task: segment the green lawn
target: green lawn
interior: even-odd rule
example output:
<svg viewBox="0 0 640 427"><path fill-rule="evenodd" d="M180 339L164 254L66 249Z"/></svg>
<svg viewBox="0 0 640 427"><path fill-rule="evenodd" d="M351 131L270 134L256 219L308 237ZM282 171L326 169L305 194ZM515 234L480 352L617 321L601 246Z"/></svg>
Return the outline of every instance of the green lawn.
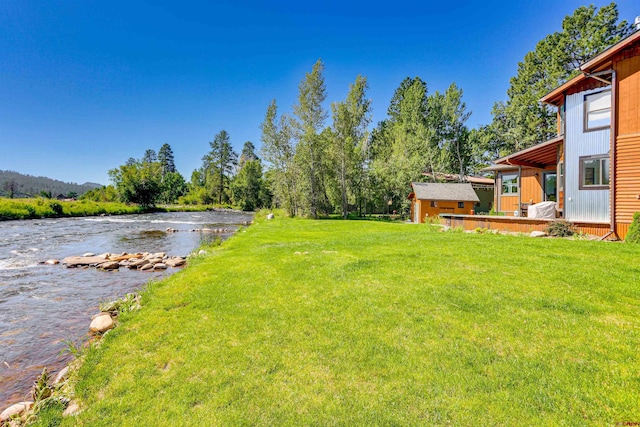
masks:
<svg viewBox="0 0 640 427"><path fill-rule="evenodd" d="M86 409L76 418L66 418L62 425L109 426L297 425L608 425L640 421L640 275L637 246L617 243L437 232L425 225L356 221L314 221L276 218L272 221L261 220L166 281L153 285L143 298L143 310L126 316L104 340L101 348L89 352L75 392Z"/></svg>

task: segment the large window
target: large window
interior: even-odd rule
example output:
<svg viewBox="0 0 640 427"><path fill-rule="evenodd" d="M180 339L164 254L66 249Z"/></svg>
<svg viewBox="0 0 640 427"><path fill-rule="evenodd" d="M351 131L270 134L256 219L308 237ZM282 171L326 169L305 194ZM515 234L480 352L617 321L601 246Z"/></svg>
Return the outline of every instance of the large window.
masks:
<svg viewBox="0 0 640 427"><path fill-rule="evenodd" d="M502 194L514 195L518 193L518 174L502 174Z"/></svg>
<svg viewBox="0 0 640 427"><path fill-rule="evenodd" d="M584 127L585 131L597 130L609 127L611 119L611 91L608 90L584 96L584 103L585 116L584 121Z"/></svg>
<svg viewBox="0 0 640 427"><path fill-rule="evenodd" d="M580 157L580 189L603 189L609 187L609 155L604 155L600 156Z"/></svg>

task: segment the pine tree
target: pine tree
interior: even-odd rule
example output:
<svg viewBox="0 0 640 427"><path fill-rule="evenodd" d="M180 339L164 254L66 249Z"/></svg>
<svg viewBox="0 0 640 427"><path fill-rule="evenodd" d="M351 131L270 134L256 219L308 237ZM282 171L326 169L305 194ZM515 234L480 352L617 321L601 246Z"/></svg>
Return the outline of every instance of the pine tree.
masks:
<svg viewBox="0 0 640 427"><path fill-rule="evenodd" d="M218 203L222 203L225 200L230 200L226 191L228 189L230 180L237 162L237 153L234 152L230 143L228 134L224 129L215 136L214 141L210 142L211 151L203 157L203 170L205 171L206 179L212 188L217 194Z"/></svg>
<svg viewBox="0 0 640 427"><path fill-rule="evenodd" d="M163 175L170 173L176 172L176 169L174 161L174 155L172 150L169 144L167 142L160 147L157 158L161 165Z"/></svg>

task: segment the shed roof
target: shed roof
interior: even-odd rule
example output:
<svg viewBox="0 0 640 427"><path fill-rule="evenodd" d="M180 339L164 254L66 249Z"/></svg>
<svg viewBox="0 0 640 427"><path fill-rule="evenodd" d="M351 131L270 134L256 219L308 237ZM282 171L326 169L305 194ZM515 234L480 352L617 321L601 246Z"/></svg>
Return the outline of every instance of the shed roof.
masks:
<svg viewBox="0 0 640 427"><path fill-rule="evenodd" d="M528 148L498 159L493 162L497 165L503 164L505 165L541 168L557 164L558 160L558 148L565 138L560 136L538 144Z"/></svg>
<svg viewBox="0 0 640 427"><path fill-rule="evenodd" d="M464 201L470 201L479 202L479 199L472 187L470 183L421 183L413 182L412 185L413 191L417 199L424 200Z"/></svg>

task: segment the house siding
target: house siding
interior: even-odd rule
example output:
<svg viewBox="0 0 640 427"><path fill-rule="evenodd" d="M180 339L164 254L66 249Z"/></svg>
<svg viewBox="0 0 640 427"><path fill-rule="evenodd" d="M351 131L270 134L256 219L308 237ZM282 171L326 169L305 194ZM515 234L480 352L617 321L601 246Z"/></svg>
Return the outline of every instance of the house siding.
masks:
<svg viewBox="0 0 640 427"><path fill-rule="evenodd" d="M564 197L565 195L564 215L567 220L574 221L609 221L609 190L594 189L580 190L580 157L607 154L610 150L610 128L588 132L584 132L584 99L585 95L603 90L597 89L566 96L565 172Z"/></svg>

